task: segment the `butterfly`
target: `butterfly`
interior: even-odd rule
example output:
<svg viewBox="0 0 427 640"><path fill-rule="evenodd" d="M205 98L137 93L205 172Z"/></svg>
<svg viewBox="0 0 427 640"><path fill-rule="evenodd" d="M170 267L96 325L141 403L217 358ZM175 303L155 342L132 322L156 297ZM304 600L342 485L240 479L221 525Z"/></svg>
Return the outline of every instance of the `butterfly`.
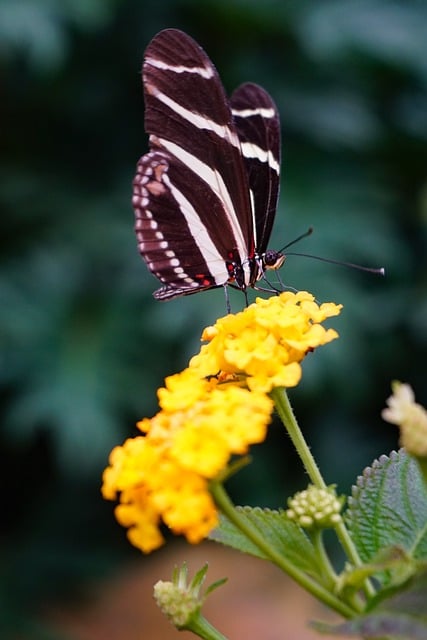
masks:
<svg viewBox="0 0 427 640"><path fill-rule="evenodd" d="M145 104L145 129L149 136L150 151L139 159L133 185L133 203L136 219L135 228L139 250L149 269L163 284L154 294L155 299L165 300L217 287L229 285L246 292L248 287L255 287L267 269L278 269L286 258L281 252L267 249L276 212L279 190L280 164L280 122L277 108L269 94L261 87L252 83L241 84L228 99L216 69L204 50L189 36L180 30L166 29L157 34L150 42L145 52L142 72Z"/></svg>

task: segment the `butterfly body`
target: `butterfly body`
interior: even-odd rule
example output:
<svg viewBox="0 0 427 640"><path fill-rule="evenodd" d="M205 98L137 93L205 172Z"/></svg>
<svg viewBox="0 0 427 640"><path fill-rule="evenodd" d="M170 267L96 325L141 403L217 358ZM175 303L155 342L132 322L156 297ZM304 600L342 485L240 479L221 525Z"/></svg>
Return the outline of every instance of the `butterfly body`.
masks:
<svg viewBox="0 0 427 640"><path fill-rule="evenodd" d="M243 291L256 285L266 269L279 267L285 258L281 254L267 249L277 205L280 167L280 130L278 113L273 101L265 90L252 83L242 84L228 100L216 69L206 54L192 38L178 30L168 29L156 35L146 49L143 67L143 79L145 103L145 128L149 136L150 151L139 160L133 186L133 203L136 219L135 227L139 250L151 271L164 285L153 295L159 299L167 299L229 284Z"/></svg>

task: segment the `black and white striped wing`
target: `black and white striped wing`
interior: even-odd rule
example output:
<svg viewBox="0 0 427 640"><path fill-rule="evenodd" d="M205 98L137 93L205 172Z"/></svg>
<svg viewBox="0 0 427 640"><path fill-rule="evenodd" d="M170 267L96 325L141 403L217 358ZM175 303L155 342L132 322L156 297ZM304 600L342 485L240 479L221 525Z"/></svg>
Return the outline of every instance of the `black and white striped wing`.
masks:
<svg viewBox="0 0 427 640"><path fill-rule="evenodd" d="M136 218L136 231L139 249L149 268L165 285L154 294L156 298L165 299L188 294L234 281L241 289L250 284L251 261L255 253L253 224L247 175L239 138L228 101L218 74L208 57L195 41L181 31L168 29L156 35L146 49L143 67L143 78L145 102L145 129L150 135L150 152L139 160L133 190L133 202Z"/></svg>
<svg viewBox="0 0 427 640"><path fill-rule="evenodd" d="M248 178L254 221L256 250L258 255L263 255L267 248L271 233L278 202L280 177L280 157L281 153L280 122L278 111L274 102L268 93L261 87L252 83L245 83L233 92L230 101L233 115L241 144L242 153L244 157Z"/></svg>

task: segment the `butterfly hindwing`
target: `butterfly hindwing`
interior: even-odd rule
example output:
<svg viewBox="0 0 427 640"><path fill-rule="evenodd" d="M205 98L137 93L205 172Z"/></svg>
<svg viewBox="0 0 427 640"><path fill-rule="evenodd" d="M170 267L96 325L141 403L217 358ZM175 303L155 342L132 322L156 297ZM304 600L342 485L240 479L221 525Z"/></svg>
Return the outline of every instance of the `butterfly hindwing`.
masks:
<svg viewBox="0 0 427 640"><path fill-rule="evenodd" d="M271 233L277 206L279 192L280 170L280 122L277 107L268 93L261 86L251 83L245 83L234 91L230 100L233 116L241 143L241 147L246 167L254 216L256 250L258 254L263 254L266 250Z"/></svg>

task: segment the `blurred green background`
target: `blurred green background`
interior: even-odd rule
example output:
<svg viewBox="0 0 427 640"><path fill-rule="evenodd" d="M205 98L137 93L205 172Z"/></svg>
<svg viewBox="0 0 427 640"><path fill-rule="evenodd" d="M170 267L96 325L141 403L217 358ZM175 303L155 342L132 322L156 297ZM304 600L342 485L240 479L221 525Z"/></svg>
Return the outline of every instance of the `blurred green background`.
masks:
<svg viewBox="0 0 427 640"><path fill-rule="evenodd" d="M217 66L228 93L247 79L262 84L273 96L282 115L283 175L281 198L270 248L279 248L313 225L316 232L294 250L386 268L386 279L298 257L289 257L281 275L287 285L313 292L319 301L342 302L345 311L331 323L342 337L305 360L302 384L290 393L294 407L328 482L337 482L340 491L348 492L356 475L377 456L397 446L396 431L379 418L393 378L412 383L419 401L426 403L427 309L427 5L424 1L208 0L0 0L1 252L0 292L1 462L2 491L0 605L0 637L41 638L49 631L37 625L36 610L42 600L76 597L87 580L100 579L138 552L127 545L124 531L113 522L112 505L100 500L100 478L111 448L136 432L135 421L156 412L156 390L165 376L182 369L199 345L200 330L225 312L223 291L214 291L165 303L155 302L151 294L158 285L137 254L131 204L131 184L137 159L147 151L140 70L145 45L157 31L170 26L184 29L202 45ZM255 463L231 485L236 501L277 506L306 480L280 427L273 425L267 444L254 450ZM243 296L232 293L233 310L243 307Z"/></svg>

